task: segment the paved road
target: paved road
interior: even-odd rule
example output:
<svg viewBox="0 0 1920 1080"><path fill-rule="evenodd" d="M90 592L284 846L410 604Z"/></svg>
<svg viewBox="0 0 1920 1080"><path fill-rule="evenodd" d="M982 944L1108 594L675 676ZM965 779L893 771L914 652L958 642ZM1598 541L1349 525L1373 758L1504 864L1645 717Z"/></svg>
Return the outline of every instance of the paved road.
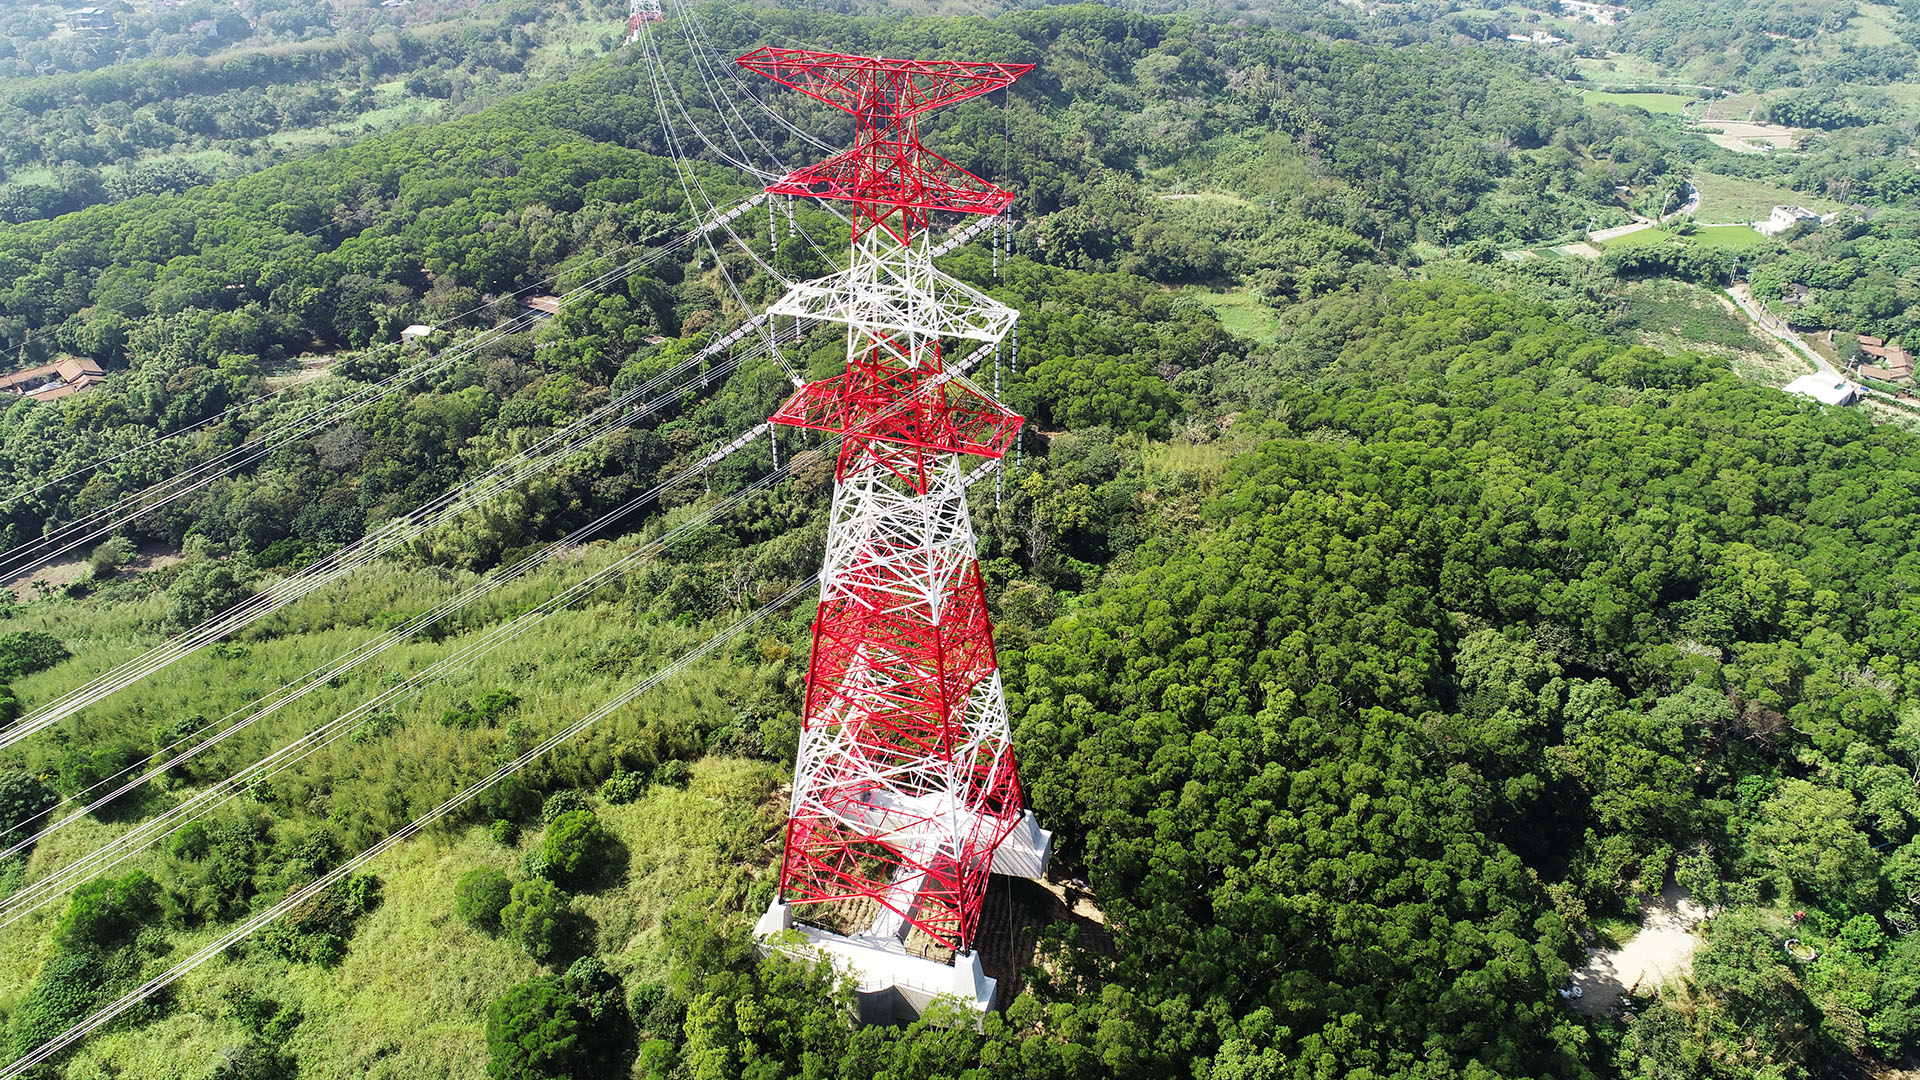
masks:
<svg viewBox="0 0 1920 1080"><path fill-rule="evenodd" d="M1588 239L1590 243L1603 244L1617 237L1652 228L1656 223L1648 219L1637 219L1634 223L1627 225L1597 231L1590 233Z"/></svg>
<svg viewBox="0 0 1920 1080"><path fill-rule="evenodd" d="M1688 201L1671 213L1661 219L1662 224L1668 223L1684 215L1691 216L1697 212L1701 203L1701 192L1693 182L1688 180L1688 189L1690 193Z"/></svg>
<svg viewBox="0 0 1920 1080"><path fill-rule="evenodd" d="M1776 316L1764 311L1752 297L1747 282L1738 282L1725 290L1726 294L1765 332L1792 347L1813 364L1823 374L1838 376L1843 374L1815 350L1796 332L1789 328Z"/></svg>

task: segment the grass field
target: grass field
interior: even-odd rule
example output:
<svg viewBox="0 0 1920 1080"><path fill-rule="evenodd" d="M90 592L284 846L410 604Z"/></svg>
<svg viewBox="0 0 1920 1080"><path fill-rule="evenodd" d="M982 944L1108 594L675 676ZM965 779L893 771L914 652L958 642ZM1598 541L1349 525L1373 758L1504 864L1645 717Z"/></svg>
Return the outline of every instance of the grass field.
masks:
<svg viewBox="0 0 1920 1080"><path fill-rule="evenodd" d="M1740 222L1765 219L1773 205L1799 205L1821 212L1836 210L1840 207L1829 200L1762 181L1707 172L1696 175L1695 181L1702 195L1702 204L1695 217L1702 222Z"/></svg>
<svg viewBox="0 0 1920 1080"><path fill-rule="evenodd" d="M486 1071L485 1008L509 986L540 971L510 940L474 929L453 915L452 886L467 869L488 864L519 878L521 857L538 843L537 827L512 848L493 842L482 827L431 832L400 847L367 868L382 880L382 902L362 924L344 961L333 967L291 964L262 954L216 959L183 982L177 1010L154 1024L107 1034L81 1047L70 1075L105 1076L122 1071L187 1079L219 1071L222 1049L243 1045L246 1036L224 1003L228 987L241 986L299 1008L304 1016L288 1047L300 1060L300 1076L317 1078L479 1077ZM616 972L654 979L663 975L659 928L664 915L682 896L701 888L735 918L746 908L743 886L770 865L764 844L779 828L779 768L764 762L708 757L697 764L687 789L653 788L633 805L596 807L602 822L617 841L612 884L574 897L573 907Z"/></svg>
<svg viewBox="0 0 1920 1080"><path fill-rule="evenodd" d="M1871 87L1886 94L1911 115L1920 114L1920 83L1912 82L1884 84Z"/></svg>
<svg viewBox="0 0 1920 1080"><path fill-rule="evenodd" d="M1741 225L1701 226L1690 238L1703 246L1739 250L1745 250L1768 245L1772 241L1747 226Z"/></svg>
<svg viewBox="0 0 1920 1080"><path fill-rule="evenodd" d="M1606 240L1599 245L1603 250L1613 250L1655 245L1664 243L1673 237L1673 233L1657 228L1648 228L1624 234Z"/></svg>
<svg viewBox="0 0 1920 1080"><path fill-rule="evenodd" d="M1735 94L1702 102L1692 113L1695 120L1704 122L1721 121L1753 121L1756 117L1756 111L1764 107L1764 98L1754 94Z"/></svg>
<svg viewBox="0 0 1920 1080"><path fill-rule="evenodd" d="M221 1051L245 1043L224 1002L226 988L238 984L299 1008L304 1017L290 1045L306 1078L478 1077L485 1073L484 1009L507 985L537 970L513 943L471 929L452 915L451 886L466 869L489 863L518 876L522 857L539 841L537 824L512 847L497 844L481 826L436 829L401 846L367 868L383 880L383 903L365 919L345 960L331 968L289 964L262 952L225 956L185 980L176 1009L152 1024L109 1032L81 1047L67 1075L197 1078L218 1072ZM505 648L399 706L400 728L336 761L327 747L300 766L334 785L359 772L385 790L429 776L490 771L501 748L521 744L589 711L625 683L620 666L587 673L568 658L624 654L649 667L653 656L677 655L706 632L617 615L624 601L604 595L517 641L542 655ZM599 951L618 974L660 975L660 918L689 891L708 890L709 903L732 918L747 918L746 888L773 865L766 842L779 833L781 764L710 755L696 760L688 787L651 787L637 803L597 808L618 843L605 883L572 899ZM463 587L472 577L381 563L274 616L273 631L190 657L89 713L89 732L150 728L155 716L218 716L279 680L278 672L307 671L378 632L376 627ZM590 544L473 606L445 640L410 639L250 731L235 734L232 761L252 760L384 685L515 612L638 541ZM167 598L159 593L127 601L51 599L16 608L8 627L44 629L71 644L73 659L14 682L24 700L40 703L154 643ZM590 767L620 747L650 745L691 716L732 717L725 696L741 683L739 663L715 657L694 665L528 770L533 784L542 770ZM15 1008L49 949L48 931L63 905L54 904L0 931L0 1016ZM505 731L456 731L435 722L450 702L510 677L524 701ZM25 873L32 880L128 829L130 821L84 818L37 845ZM385 810L396 824L452 790L429 779L439 789L415 806L395 790ZM170 963L208 940L211 930L176 933ZM164 874L161 855L151 848L137 851L130 864ZM748 666L763 662L772 638L746 653ZM182 798L197 781L185 777L165 797Z"/></svg>
<svg viewBox="0 0 1920 1080"><path fill-rule="evenodd" d="M1685 235L1686 239L1705 247L1745 250L1769 244L1769 240L1746 225L1702 226ZM1621 235L1606 241L1603 246L1606 250L1627 249L1662 244L1674 238L1677 234L1668 230L1651 228Z"/></svg>
<svg viewBox="0 0 1920 1080"><path fill-rule="evenodd" d="M1856 45L1867 47L1897 45L1900 39L1894 27L1899 18L1897 10L1891 6L1869 3L1859 3L1858 14L1848 22L1847 30Z"/></svg>
<svg viewBox="0 0 1920 1080"><path fill-rule="evenodd" d="M50 167L38 166L18 169L5 174L5 182L23 184L52 184L55 180L55 171Z"/></svg>
<svg viewBox="0 0 1920 1080"><path fill-rule="evenodd" d="M1620 290L1627 307L1618 328L1634 332L1643 343L1667 350L1693 350L1724 357L1740 377L1777 387L1808 371L1808 365L1785 356L1712 288L1668 279L1650 279L1622 284Z"/></svg>
<svg viewBox="0 0 1920 1080"><path fill-rule="evenodd" d="M1275 340L1280 322L1271 305L1247 291L1230 292L1198 292L1196 298L1213 310L1227 329L1239 335L1258 341L1270 343Z"/></svg>
<svg viewBox="0 0 1920 1080"><path fill-rule="evenodd" d="M1588 103L1608 104L1623 107L1639 107L1651 113L1677 116L1682 114L1682 106L1691 99L1682 95L1654 93L1620 93L1604 91L1586 91L1581 97Z"/></svg>
<svg viewBox="0 0 1920 1080"><path fill-rule="evenodd" d="M1669 77L1664 70L1648 62L1635 57L1618 56L1607 58L1576 58L1573 62L1585 80L1597 86L1616 85L1635 85L1665 82Z"/></svg>

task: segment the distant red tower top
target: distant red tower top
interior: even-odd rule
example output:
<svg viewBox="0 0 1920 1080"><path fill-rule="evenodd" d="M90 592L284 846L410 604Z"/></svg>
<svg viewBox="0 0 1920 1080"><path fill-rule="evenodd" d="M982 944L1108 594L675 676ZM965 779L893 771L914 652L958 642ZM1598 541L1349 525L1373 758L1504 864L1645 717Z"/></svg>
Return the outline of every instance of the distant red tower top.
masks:
<svg viewBox="0 0 1920 1080"><path fill-rule="evenodd" d="M858 128L854 147L822 162L794 171L766 189L771 193L840 200L855 203L854 238L878 225L904 246L927 227L929 212L937 210L984 214L999 213L1014 196L927 149L918 142L917 117L931 110L1007 86L1032 69L1031 64L884 59L765 46L736 60L741 65L854 115Z"/></svg>

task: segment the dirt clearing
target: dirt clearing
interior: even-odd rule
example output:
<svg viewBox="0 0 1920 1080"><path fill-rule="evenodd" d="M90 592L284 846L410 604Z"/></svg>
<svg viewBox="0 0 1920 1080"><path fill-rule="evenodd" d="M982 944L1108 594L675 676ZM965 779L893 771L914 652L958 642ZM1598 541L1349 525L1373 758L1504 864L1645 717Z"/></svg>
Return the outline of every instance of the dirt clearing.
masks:
<svg viewBox="0 0 1920 1080"><path fill-rule="evenodd" d="M1584 995L1569 1002L1579 1012L1591 1016L1616 1014L1624 997L1635 989L1672 984L1690 972L1691 959L1699 941L1694 929L1708 913L1679 885L1669 885L1647 908L1641 931L1618 949L1591 951L1587 964L1572 975L1573 984L1581 988Z"/></svg>

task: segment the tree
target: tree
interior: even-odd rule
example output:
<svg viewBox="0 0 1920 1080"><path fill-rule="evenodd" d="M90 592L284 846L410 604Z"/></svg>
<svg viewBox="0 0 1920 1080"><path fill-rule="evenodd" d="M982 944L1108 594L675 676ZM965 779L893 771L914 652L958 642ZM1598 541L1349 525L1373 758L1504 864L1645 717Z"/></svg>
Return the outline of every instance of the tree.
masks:
<svg viewBox="0 0 1920 1080"><path fill-rule="evenodd" d="M1859 826L1856 798L1846 790L1824 787L1803 779L1787 779L1767 803L1754 826L1750 839L1751 855L1757 868L1776 873L1792 892L1837 912L1872 910L1879 890L1878 858Z"/></svg>
<svg viewBox="0 0 1920 1080"><path fill-rule="evenodd" d="M529 956L541 962L550 962L571 945L574 928L574 918L566 894L552 882L541 878L529 878L511 886L509 901L500 914L501 931L519 943Z"/></svg>
<svg viewBox="0 0 1920 1080"><path fill-rule="evenodd" d="M559 978L544 976L513 985L488 1008L486 1028L489 1080L546 1080L588 1075L589 1059L583 1045L591 1019L586 1008L564 989Z"/></svg>
<svg viewBox="0 0 1920 1080"><path fill-rule="evenodd" d="M49 668L70 658L71 654L58 638L41 631L19 631L0 636L0 680L10 680Z"/></svg>
<svg viewBox="0 0 1920 1080"><path fill-rule="evenodd" d="M252 591L243 573L229 560L204 560L188 566L168 589L168 622L179 629L197 626L250 596Z"/></svg>
<svg viewBox="0 0 1920 1080"><path fill-rule="evenodd" d="M576 886L591 876L609 847L611 839L592 811L583 809L566 812L548 826L542 848L548 872L559 883Z"/></svg>
<svg viewBox="0 0 1920 1080"><path fill-rule="evenodd" d="M97 878L79 887L75 892L64 915L54 929L53 938L56 945L67 952L107 952L128 943L136 931L158 913L159 884L143 871L136 870L119 879Z"/></svg>
<svg viewBox="0 0 1920 1080"><path fill-rule="evenodd" d="M635 1057L635 1030L621 995L621 985L596 958L584 957L573 963L562 977L544 976L514 985L488 1008L486 1025L490 1080L547 1080L552 1078L626 1075Z"/></svg>
<svg viewBox="0 0 1920 1080"><path fill-rule="evenodd" d="M17 772L0 773L0 847L9 847L23 837L37 831L44 823L37 819L60 802L57 792L42 780L29 774Z"/></svg>
<svg viewBox="0 0 1920 1080"><path fill-rule="evenodd" d="M89 566L96 580L104 580L110 578L131 561L136 550L132 542L121 536L113 536L96 546L89 557Z"/></svg>
<svg viewBox="0 0 1920 1080"><path fill-rule="evenodd" d="M455 912L462 919L478 928L496 933L501 927L501 914L512 898L512 884L503 872L494 867L477 867L462 875L455 887Z"/></svg>

